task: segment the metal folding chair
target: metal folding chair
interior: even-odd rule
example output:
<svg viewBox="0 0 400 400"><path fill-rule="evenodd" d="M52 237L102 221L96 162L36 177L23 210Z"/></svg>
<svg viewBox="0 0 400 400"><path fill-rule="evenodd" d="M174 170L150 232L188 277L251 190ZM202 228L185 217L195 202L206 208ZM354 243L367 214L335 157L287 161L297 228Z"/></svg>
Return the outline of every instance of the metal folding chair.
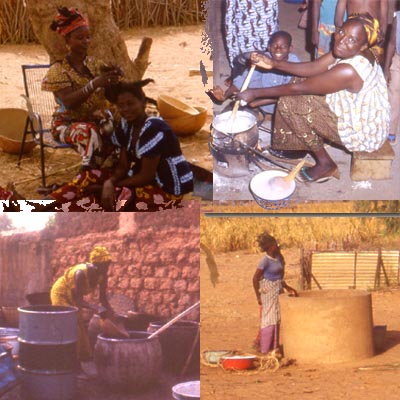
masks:
<svg viewBox="0 0 400 400"><path fill-rule="evenodd" d="M22 65L22 70L24 82L25 93L24 97L27 103L28 115L26 122L17 165L19 166L21 161L27 135L31 134L34 140L40 147L41 169L41 176L42 186L46 188L45 158L44 155L44 147L50 147L54 149L61 148L73 148L72 145L62 143L54 140L51 133L51 126L52 116L57 106L52 92L41 91L41 83L48 70L51 65Z"/></svg>

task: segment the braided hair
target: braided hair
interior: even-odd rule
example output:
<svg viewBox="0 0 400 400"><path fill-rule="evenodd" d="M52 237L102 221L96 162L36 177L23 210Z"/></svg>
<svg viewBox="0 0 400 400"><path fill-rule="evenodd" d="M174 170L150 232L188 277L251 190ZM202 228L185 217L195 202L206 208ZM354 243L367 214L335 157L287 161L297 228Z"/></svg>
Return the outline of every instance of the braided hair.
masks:
<svg viewBox="0 0 400 400"><path fill-rule="evenodd" d="M150 83L154 83L154 80L149 78L150 79L145 79L140 81L130 82L126 82L122 81L115 85L111 85L105 89L105 96L109 102L116 104L118 95L122 93L130 93L134 96L141 101L146 102L153 104L157 104L155 100L147 97L144 92L142 88Z"/></svg>

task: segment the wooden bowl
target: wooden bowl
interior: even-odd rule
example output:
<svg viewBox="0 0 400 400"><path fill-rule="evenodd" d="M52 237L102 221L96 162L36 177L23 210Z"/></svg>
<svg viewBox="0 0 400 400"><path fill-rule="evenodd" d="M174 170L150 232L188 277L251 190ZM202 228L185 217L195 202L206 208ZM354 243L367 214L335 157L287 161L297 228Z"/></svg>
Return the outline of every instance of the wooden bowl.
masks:
<svg viewBox="0 0 400 400"><path fill-rule="evenodd" d="M157 105L160 115L164 118L175 118L182 117L199 114L199 112L196 108L189 105L179 100L167 95L160 95L157 100Z"/></svg>
<svg viewBox="0 0 400 400"><path fill-rule="evenodd" d="M221 360L223 368L227 370L244 370L249 369L253 367L253 364L254 360L258 357L252 355L246 356L241 356L237 355L239 356L234 356L222 357Z"/></svg>
<svg viewBox="0 0 400 400"><path fill-rule="evenodd" d="M12 154L19 154L23 136L26 120L28 114L27 110L15 108L4 108L0 110L0 147L5 152ZM36 143L30 138L25 142L24 153L29 152L35 147Z"/></svg>
<svg viewBox="0 0 400 400"><path fill-rule="evenodd" d="M175 133L179 136L189 136L195 133L201 129L205 123L207 119L207 108L202 106L198 107L195 107L198 112L198 115L187 115L183 117L171 118L163 118L171 127Z"/></svg>

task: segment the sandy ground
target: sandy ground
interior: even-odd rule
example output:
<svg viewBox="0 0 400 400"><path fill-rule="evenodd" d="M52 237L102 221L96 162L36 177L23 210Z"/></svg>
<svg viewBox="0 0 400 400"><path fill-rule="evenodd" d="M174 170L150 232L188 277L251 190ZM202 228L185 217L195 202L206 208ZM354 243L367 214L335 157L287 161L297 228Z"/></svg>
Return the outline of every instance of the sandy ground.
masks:
<svg viewBox="0 0 400 400"><path fill-rule="evenodd" d="M375 357L361 361L329 365L305 364L291 365L273 372L269 370L249 375L225 371L221 368L201 365L201 400L236 400L256 398L281 399L326 399L330 400L347 398L352 400L371 399L397 399L400 386L400 322L398 316L398 311L400 304L400 289L394 289L372 293L374 325L388 325L384 351ZM220 275L220 281L215 288L211 285L204 256L201 260L201 352L208 350L239 350L254 354L251 347L258 329L258 307L251 283L253 274L260 258L260 254L251 254L244 252L234 252L215 256ZM297 251L285 251L284 255L287 262L286 279L288 284L298 288L299 264ZM358 368L372 365L372 369L362 370Z"/></svg>
<svg viewBox="0 0 400 400"><path fill-rule="evenodd" d="M201 76L189 76L189 69L199 69L201 60L208 71L212 69L212 64L208 55L201 50L202 25L185 27L153 28L127 31L123 33L130 57L135 57L141 41L143 37L152 37L153 41L150 57L151 62L144 77L154 78L155 83L146 87L146 94L150 97L156 98L160 94L167 94L173 96L194 106L204 106L208 108L209 119L201 131L192 136L181 139L182 150L189 161L212 171L212 159L208 149L209 123L211 122L212 104L203 92L212 87L212 77L204 87ZM29 45L0 45L0 108L14 107L19 108L25 108L24 101L21 96L24 92L21 64L48 64L48 55L42 46L31 44ZM40 195L35 192L40 183L39 149L35 148L32 152L25 157L20 169L16 168L17 156L8 154L0 151L0 161L2 165L2 173L0 177L0 186L4 186L9 180L15 182L17 190L23 195L30 199L41 199ZM73 177L78 168L80 158L73 150L53 150L46 150L46 160L47 170L50 175L47 184L66 182Z"/></svg>

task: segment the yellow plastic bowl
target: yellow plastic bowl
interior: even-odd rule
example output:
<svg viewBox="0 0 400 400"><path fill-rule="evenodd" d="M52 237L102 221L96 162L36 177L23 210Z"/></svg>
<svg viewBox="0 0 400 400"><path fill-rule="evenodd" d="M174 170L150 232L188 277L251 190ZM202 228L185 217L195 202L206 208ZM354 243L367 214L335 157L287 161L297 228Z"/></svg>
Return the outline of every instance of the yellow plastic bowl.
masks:
<svg viewBox="0 0 400 400"><path fill-rule="evenodd" d="M11 108L0 109L0 148L5 152L13 154L18 154L20 150L25 124L28 113L25 109ZM30 137L25 143L24 149L24 153L32 151L36 144Z"/></svg>
<svg viewBox="0 0 400 400"><path fill-rule="evenodd" d="M175 118L188 116L192 115L196 115L200 112L196 108L189 105L179 100L167 95L160 95L157 100L157 105L160 115L164 118Z"/></svg>
<svg viewBox="0 0 400 400"><path fill-rule="evenodd" d="M195 115L187 115L183 117L173 118L164 118L166 122L170 125L174 132L179 136L189 136L195 133L201 129L205 123L207 119L207 108L200 106L195 108L199 114Z"/></svg>

